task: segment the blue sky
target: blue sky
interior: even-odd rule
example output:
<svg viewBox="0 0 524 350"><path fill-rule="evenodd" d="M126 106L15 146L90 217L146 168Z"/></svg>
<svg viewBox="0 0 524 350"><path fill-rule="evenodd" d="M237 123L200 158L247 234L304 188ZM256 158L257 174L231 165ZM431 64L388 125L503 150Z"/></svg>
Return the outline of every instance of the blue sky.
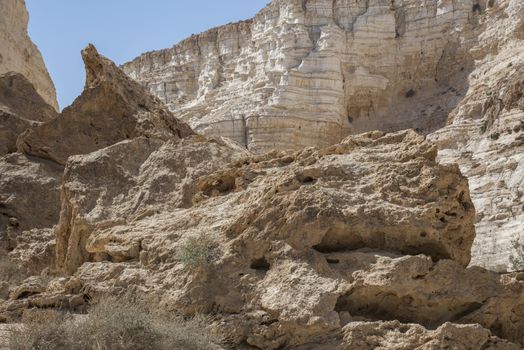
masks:
<svg viewBox="0 0 524 350"><path fill-rule="evenodd" d="M235 21L250 18L267 4L270 0L25 0L30 14L29 32L32 39L39 47L57 89L59 103L61 108L68 106L82 91L85 79L84 69L79 52L90 42L94 44L102 54L119 64L124 63L145 52L170 47L192 34L196 34L213 27Z"/></svg>

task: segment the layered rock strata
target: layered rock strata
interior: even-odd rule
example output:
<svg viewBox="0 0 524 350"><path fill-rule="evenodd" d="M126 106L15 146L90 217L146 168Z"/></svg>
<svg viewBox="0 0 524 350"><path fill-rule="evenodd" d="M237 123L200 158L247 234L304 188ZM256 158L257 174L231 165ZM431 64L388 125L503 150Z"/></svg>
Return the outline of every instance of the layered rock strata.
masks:
<svg viewBox="0 0 524 350"><path fill-rule="evenodd" d="M389 131L410 128L430 131L444 125L448 113L458 101L466 88L465 78L473 65L466 48L471 46L479 14L474 10L476 1L371 0L367 1L329 0L275 0L251 20L216 28L187 39L170 49L148 53L123 66L125 72L145 85L177 114L199 132L230 137L255 152L264 152L273 149L299 149L305 146L323 146L338 142L347 134L378 129Z"/></svg>
<svg viewBox="0 0 524 350"><path fill-rule="evenodd" d="M476 237L472 252L473 257L472 264L486 267L499 271L524 269L524 266L513 266L508 258L517 254L514 245L524 243L524 62L524 4L520 1L500 1L486 12L480 24L484 30L478 44L470 53L476 62L476 67L468 78L469 87L466 95L449 116L449 125L429 136L439 147L439 161L450 164L457 163L468 178L473 201L477 210Z"/></svg>
<svg viewBox="0 0 524 350"><path fill-rule="evenodd" d="M473 264L500 271L519 269L509 262L516 243L524 244L522 197L524 192L522 144L524 126L523 107L518 103L523 90L521 79L524 9L520 0L468 1L373 0L365 1L275 0L251 20L219 27L189 38L169 49L147 53L124 65L124 70L169 105L170 109L201 133L231 137L255 152L311 146L323 146L337 142L348 134L378 129L384 131L412 128L424 133L436 132L430 138L439 144L441 162L460 164L472 187L472 197L479 214L476 226L478 238L473 247Z"/></svg>
<svg viewBox="0 0 524 350"><path fill-rule="evenodd" d="M37 92L41 95L44 100L56 110L58 109L55 88L44 63L40 52L28 36L28 23L29 17L26 9L24 0L3 0L0 4L0 74L4 74L10 72L16 72L26 77L33 85Z"/></svg>

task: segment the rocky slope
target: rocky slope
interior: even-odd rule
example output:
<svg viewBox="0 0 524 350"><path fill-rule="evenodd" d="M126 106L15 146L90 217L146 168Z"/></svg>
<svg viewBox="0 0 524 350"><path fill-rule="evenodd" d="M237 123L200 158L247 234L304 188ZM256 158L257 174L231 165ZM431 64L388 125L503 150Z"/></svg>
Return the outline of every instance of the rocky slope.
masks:
<svg viewBox="0 0 524 350"><path fill-rule="evenodd" d="M28 13L26 9L24 0L2 0L0 3L0 74L11 72L16 72L21 74L27 78L34 86L37 92L41 95L45 102L57 110L58 106L55 89L38 48L34 45L28 35Z"/></svg>
<svg viewBox="0 0 524 350"><path fill-rule="evenodd" d="M524 190L524 160L522 156L524 132L524 114L521 102L524 28L524 6L520 0L470 0L464 1L376 0L360 1L338 0L275 0L251 20L219 27L189 38L169 49L147 53L124 65L123 70L164 101L176 115L204 134L230 137L256 153L277 149L299 149L305 146L324 146L338 142L349 134L373 130L391 131L412 128L426 134L436 132L430 137L439 144L441 162L458 163L471 184L473 200L478 212L477 237L473 250L473 264L501 271L513 268L507 260L514 252L511 242L524 240L523 194Z"/></svg>
<svg viewBox="0 0 524 350"><path fill-rule="evenodd" d="M224 349L433 349L447 347L461 349L519 349L524 343L524 279L522 275L501 275L478 267L467 268L474 237L475 210L469 194L468 182L456 166L437 163L437 147L413 130L388 133L377 131L348 137L333 146L308 148L298 151L276 151L256 156L230 140L197 135L165 109L160 102L89 46L83 53L88 77L84 93L72 106L55 119L36 126L19 137L19 152L2 158L9 178L18 179L17 168L44 191L55 194L60 186L60 210L55 196L49 196L51 214L38 217L28 215L35 209L20 209L20 215L9 220L8 241L9 259L23 268L30 277L17 283L0 283L0 319L14 321L28 308L65 308L75 311L108 295L135 294L174 314L188 317L201 312L212 316L209 327L221 337ZM33 199L35 191L11 191L5 186L1 191L15 194L17 203ZM105 127L114 125L131 131L123 136ZM113 96L107 105L102 95ZM98 148L93 140L104 140Z"/></svg>

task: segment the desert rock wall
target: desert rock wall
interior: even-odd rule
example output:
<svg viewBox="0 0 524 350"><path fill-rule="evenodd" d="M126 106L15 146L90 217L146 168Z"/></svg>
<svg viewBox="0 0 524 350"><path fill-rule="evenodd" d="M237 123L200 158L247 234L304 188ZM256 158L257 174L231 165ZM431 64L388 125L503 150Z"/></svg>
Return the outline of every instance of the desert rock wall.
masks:
<svg viewBox="0 0 524 350"><path fill-rule="evenodd" d="M26 9L24 0L2 0L0 3L0 75L11 71L22 74L32 83L39 94L43 97L45 101L56 109L58 109L55 87L46 68L40 52L28 35L28 23L29 17Z"/></svg>
<svg viewBox="0 0 524 350"><path fill-rule="evenodd" d="M226 25L192 37L169 49L148 53L123 66L125 72L145 85L196 130L207 134L231 137L255 152L336 143L348 134L377 129L391 131L408 128L431 131L444 125L448 112L456 105L458 96L466 88L460 78L470 70L471 62L465 50L474 43L478 14L474 9L475 1L365 0L274 1L249 21Z"/></svg>

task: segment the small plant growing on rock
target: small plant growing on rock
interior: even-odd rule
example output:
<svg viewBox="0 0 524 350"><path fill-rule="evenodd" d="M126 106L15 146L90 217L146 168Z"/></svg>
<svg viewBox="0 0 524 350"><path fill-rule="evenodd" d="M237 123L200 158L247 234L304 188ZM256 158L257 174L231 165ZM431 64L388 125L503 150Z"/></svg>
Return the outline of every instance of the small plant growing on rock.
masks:
<svg viewBox="0 0 524 350"><path fill-rule="evenodd" d="M516 271L524 270L524 244L521 243L519 239L515 239L517 240L512 241L512 245L515 251L515 253L511 255L509 259L513 269L518 270Z"/></svg>
<svg viewBox="0 0 524 350"><path fill-rule="evenodd" d="M488 121L486 121L488 120L484 121L480 129L481 133L483 134L487 131L488 125Z"/></svg>
<svg viewBox="0 0 524 350"><path fill-rule="evenodd" d="M0 250L0 282L16 283L20 282L26 278L24 271L17 266L8 256L4 250Z"/></svg>
<svg viewBox="0 0 524 350"><path fill-rule="evenodd" d="M496 132L492 134L491 133L490 138L493 140L498 140L500 137L500 133L498 132Z"/></svg>
<svg viewBox="0 0 524 350"><path fill-rule="evenodd" d="M200 234L200 235L188 238L181 246L178 253L178 259L183 263L186 268L205 268L211 265L213 261L218 255L218 244L210 235Z"/></svg>

